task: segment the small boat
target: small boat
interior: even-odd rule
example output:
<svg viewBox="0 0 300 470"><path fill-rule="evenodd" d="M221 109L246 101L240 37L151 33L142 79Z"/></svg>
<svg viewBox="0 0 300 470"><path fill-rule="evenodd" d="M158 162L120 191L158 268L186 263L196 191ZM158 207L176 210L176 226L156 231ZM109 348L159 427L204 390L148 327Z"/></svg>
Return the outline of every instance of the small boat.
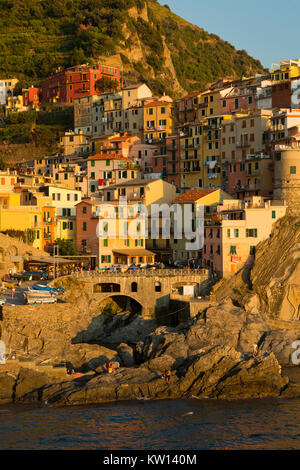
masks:
<svg viewBox="0 0 300 470"><path fill-rule="evenodd" d="M6 299L4 299L0 298L0 306L4 305L6 303Z"/></svg>
<svg viewBox="0 0 300 470"><path fill-rule="evenodd" d="M36 295L32 295L32 293L26 293L24 294L26 301L26 303L31 305L44 304L52 304L57 302L57 298L54 296L48 295L50 296L46 296L42 294L38 296Z"/></svg>
<svg viewBox="0 0 300 470"><path fill-rule="evenodd" d="M52 297L56 297L56 294L52 293L53 292L43 291L37 291L33 290L30 288L28 288L28 291L25 291L32 297L46 297L44 298Z"/></svg>
<svg viewBox="0 0 300 470"><path fill-rule="evenodd" d="M45 291L49 292L58 293L58 291L57 289L47 285L36 284L32 286L32 289L38 291Z"/></svg>

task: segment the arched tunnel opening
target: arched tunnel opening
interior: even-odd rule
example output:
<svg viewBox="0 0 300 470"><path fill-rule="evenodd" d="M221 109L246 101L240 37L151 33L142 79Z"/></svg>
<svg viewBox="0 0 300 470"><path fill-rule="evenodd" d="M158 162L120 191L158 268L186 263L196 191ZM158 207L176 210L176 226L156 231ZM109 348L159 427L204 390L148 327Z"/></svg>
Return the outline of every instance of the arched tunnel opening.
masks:
<svg viewBox="0 0 300 470"><path fill-rule="evenodd" d="M112 295L104 300L100 305L100 308L103 313L117 314L118 313L128 313L130 316L135 315L141 315L143 307L140 303L131 297L124 295Z"/></svg>
<svg viewBox="0 0 300 470"><path fill-rule="evenodd" d="M120 284L114 283L101 283L94 285L94 293L98 293L115 292L120 292Z"/></svg>

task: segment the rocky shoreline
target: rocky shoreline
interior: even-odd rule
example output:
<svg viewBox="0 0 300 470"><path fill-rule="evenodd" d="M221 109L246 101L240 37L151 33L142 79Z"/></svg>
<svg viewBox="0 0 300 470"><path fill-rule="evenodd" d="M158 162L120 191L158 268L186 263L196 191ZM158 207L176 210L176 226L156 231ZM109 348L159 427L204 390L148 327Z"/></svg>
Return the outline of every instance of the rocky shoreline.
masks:
<svg viewBox="0 0 300 470"><path fill-rule="evenodd" d="M64 278L65 295L63 304L34 306L4 306L0 314L0 337L5 343L10 360L4 365L0 365L0 403L14 403L47 402L56 405L74 405L136 399L164 399L188 397L227 399L274 397L300 397L300 379L299 366L293 366L294 342L300 340L300 291L299 287L300 269L300 218L285 217L276 223L271 237L258 245L254 267L247 266L229 280L222 280L213 289L206 305L193 310L193 317L175 327L158 325L154 319L144 317L136 313L105 309L102 302L90 293L84 283L75 278ZM116 373L108 374L105 365L109 361L119 361L120 367ZM78 375L67 375L66 363L71 363ZM172 370L170 382L166 383L162 376L166 369ZM260 353L254 359L252 352L255 342Z"/></svg>
<svg viewBox="0 0 300 470"><path fill-rule="evenodd" d="M300 330L274 330L262 316L247 312L228 300L210 307L187 322L175 327L157 326L153 320L146 320L139 316L124 312L110 316L103 314L72 338L71 344L64 344L64 359L73 365L77 374L67 375L65 364L59 364L58 357L62 357L61 350L56 358L50 355L45 345L37 361L33 359L33 355L25 360L9 361L0 370L0 403L50 403L56 405L78 405L137 399L145 400L174 399L192 397L218 399L242 399L272 397L300 397L300 382L290 379L281 366L291 366L292 342L300 337ZM105 364L110 360L118 361L121 367L114 373L108 375ZM166 369L171 369L171 378L168 384L162 376ZM252 347L255 342L259 345L259 355L253 358ZM30 328L27 323L27 335ZM27 339L27 348L31 341Z"/></svg>

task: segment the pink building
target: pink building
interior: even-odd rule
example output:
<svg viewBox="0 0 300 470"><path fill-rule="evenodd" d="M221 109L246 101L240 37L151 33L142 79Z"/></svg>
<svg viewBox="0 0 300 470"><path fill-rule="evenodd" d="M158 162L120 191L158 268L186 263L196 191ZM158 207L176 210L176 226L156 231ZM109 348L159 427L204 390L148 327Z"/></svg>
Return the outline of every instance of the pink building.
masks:
<svg viewBox="0 0 300 470"><path fill-rule="evenodd" d="M99 201L92 199L81 200L83 201L76 205L76 239L77 251L82 254L90 254L98 257L99 253L99 241L96 230L98 222L98 217L96 217L96 213L97 201L99 206Z"/></svg>
<svg viewBox="0 0 300 470"><path fill-rule="evenodd" d="M153 166L153 158L159 154L159 149L157 145L145 144L137 142L129 149L129 156L134 162L140 166L142 177L146 174L155 173Z"/></svg>
<svg viewBox="0 0 300 470"><path fill-rule="evenodd" d="M256 91L256 87L251 86L245 87L236 87L230 90L226 95L221 98L221 114L230 114L242 110L257 109Z"/></svg>

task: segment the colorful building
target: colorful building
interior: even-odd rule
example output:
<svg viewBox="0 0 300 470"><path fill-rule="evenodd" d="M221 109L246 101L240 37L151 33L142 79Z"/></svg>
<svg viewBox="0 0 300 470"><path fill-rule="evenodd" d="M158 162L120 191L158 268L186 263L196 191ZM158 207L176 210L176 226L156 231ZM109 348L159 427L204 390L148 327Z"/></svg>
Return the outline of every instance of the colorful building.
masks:
<svg viewBox="0 0 300 470"><path fill-rule="evenodd" d="M13 94L13 91L15 87L19 80L15 78L11 79L0 79L0 105L6 105L7 101L7 98Z"/></svg>
<svg viewBox="0 0 300 470"><path fill-rule="evenodd" d="M47 79L41 86L41 103L73 103L76 98L80 98L92 95L97 95L101 93L101 91L97 85L97 81L103 77L109 77L115 82L118 89L121 85L121 79L120 70L114 67L98 64L92 65L82 64L63 70L59 68L56 73Z"/></svg>
<svg viewBox="0 0 300 470"><path fill-rule="evenodd" d="M27 89L22 89L23 102L23 106L28 109L38 109L39 107L39 88L33 86Z"/></svg>
<svg viewBox="0 0 300 470"><path fill-rule="evenodd" d="M56 227L55 210L51 205L51 199L46 197L39 193L19 191L20 192L0 193L0 231L12 230L24 232L29 240L29 230L33 238L32 247L43 250L47 250L53 243L56 237Z"/></svg>
<svg viewBox="0 0 300 470"><path fill-rule="evenodd" d="M168 135L172 134L174 130L175 123L174 118L174 106L173 102L166 101L166 97L162 97L160 100L154 101L149 101L145 102L144 107L144 141L151 144L164 141Z"/></svg>
<svg viewBox="0 0 300 470"><path fill-rule="evenodd" d="M176 198L172 203L181 206L181 216L173 216L173 220L172 224L174 232L173 247L173 257L174 261L182 261L195 260L199 266L202 264L203 254L203 245L204 241L203 236L201 241L201 235L204 235L204 224L207 219L212 220L217 219L217 208L219 204L222 204L224 199L230 199L230 195L219 189L196 189L190 190ZM186 244L195 241L197 236L200 236L199 243L193 248L188 248ZM183 228L183 232L180 239L175 236L180 224Z"/></svg>
<svg viewBox="0 0 300 470"><path fill-rule="evenodd" d="M213 272L221 277L229 277L234 274L246 264L250 265L254 262L256 246L262 241L266 239L270 236L273 225L276 221L285 215L286 211L286 207L284 201L266 201L265 203L261 197L254 196L243 201L237 200L223 200L223 204L217 207L219 220L213 221L207 221L205 225L205 241L202 253L202 267L208 267Z"/></svg>
<svg viewBox="0 0 300 470"><path fill-rule="evenodd" d="M88 186L89 196L95 196L107 186L109 186L138 178L140 174L140 169L138 165L134 164L130 158L115 154L99 154L88 158L87 174L88 178Z"/></svg>
<svg viewBox="0 0 300 470"><path fill-rule="evenodd" d="M116 264L128 265L133 264L154 264L155 251L151 252L147 245L149 241L146 221L148 216L144 211L144 207L150 213L152 204L170 203L176 193L176 188L160 179L154 180L142 180L136 179L103 188L101 200L97 199L84 200L77 207L77 248L80 252L89 253L96 256L100 267L106 267ZM100 227L103 235L98 238Z"/></svg>

